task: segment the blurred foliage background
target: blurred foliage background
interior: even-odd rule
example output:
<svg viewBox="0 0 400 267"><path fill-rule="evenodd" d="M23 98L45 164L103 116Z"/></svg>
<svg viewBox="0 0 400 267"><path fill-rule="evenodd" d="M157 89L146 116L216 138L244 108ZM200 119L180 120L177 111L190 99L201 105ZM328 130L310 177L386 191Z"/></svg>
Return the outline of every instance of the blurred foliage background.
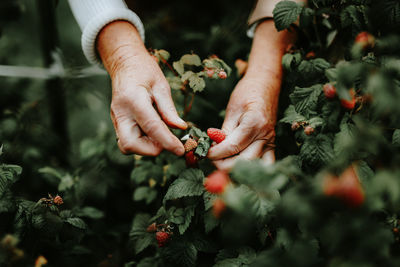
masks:
<svg viewBox="0 0 400 267"><path fill-rule="evenodd" d="M114 132L109 115L109 107L111 99L110 81L106 73L96 70L94 75L81 75L89 66L81 50L80 42L81 32L71 13L67 1L27 0L2 0L0 4L0 65L11 66L41 67L58 71L59 75L50 79L31 79L29 70L18 69L14 74L22 77L7 77L0 74L0 141L4 152L1 156L1 162L23 166L23 171L18 181L12 186L16 197L22 200L15 207L3 208L9 213L3 213L0 222L0 239L7 233L13 233L21 240L20 244L27 254L21 264L31 264L33 259L44 253L51 264L71 266L68 259L81 264L105 261L117 265L127 261L132 256L127 245L127 235L134 214L145 208L132 201L133 187L129 179L134 161L133 157L122 156L116 145ZM216 54L232 65L237 57L246 58L252 41L246 35L246 21L252 7L252 1L241 1L234 4L230 1L178 1L130 1L129 5L142 18L146 31L146 45L150 48L163 48L170 52L173 60L178 60L182 54L194 52L203 57ZM17 211L20 204L34 209L34 203L43 197L47 197L47 193L62 193L65 209L74 210L74 214L84 214L87 207L93 208L88 216L89 231L84 237L77 226L73 234L57 226L57 236L44 237L52 225L41 224L35 228L34 217L24 217L24 227L18 228L13 218ZM200 116L204 114L217 114L224 109L237 78L233 77L217 85L211 82L204 93L195 99L191 120L196 121L203 127L220 126L223 119L219 116ZM4 206L12 201L3 195ZM94 251L88 251L83 247L93 247ZM29 226L39 230L28 231ZM68 219L65 212L63 222Z"/></svg>

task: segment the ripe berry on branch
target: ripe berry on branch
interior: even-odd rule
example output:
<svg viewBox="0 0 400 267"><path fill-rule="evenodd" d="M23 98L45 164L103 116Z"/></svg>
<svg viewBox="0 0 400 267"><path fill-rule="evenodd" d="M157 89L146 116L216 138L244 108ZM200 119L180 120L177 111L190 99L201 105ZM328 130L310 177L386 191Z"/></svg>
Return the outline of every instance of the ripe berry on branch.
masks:
<svg viewBox="0 0 400 267"><path fill-rule="evenodd" d="M156 234L156 239L159 247L164 247L167 242L169 241L170 236L171 235L165 232L159 231Z"/></svg>
<svg viewBox="0 0 400 267"><path fill-rule="evenodd" d="M323 185L323 191L326 196L330 196L335 197L339 199L344 202L348 206L354 208L361 206L364 201L364 192L356 172L353 166L349 166L338 178L330 175L325 178Z"/></svg>
<svg viewBox="0 0 400 267"><path fill-rule="evenodd" d="M198 143L192 138L190 138L185 142L184 147L186 152L188 152L195 149L197 147Z"/></svg>
<svg viewBox="0 0 400 267"><path fill-rule="evenodd" d="M210 174L206 179L204 185L205 189L210 193L219 194L223 193L227 185L229 184L230 180L229 176L225 171L217 170Z"/></svg>
<svg viewBox="0 0 400 267"><path fill-rule="evenodd" d="M63 204L64 203L62 197L58 195L54 197L53 201L55 205L59 205L58 206Z"/></svg>
<svg viewBox="0 0 400 267"><path fill-rule="evenodd" d="M193 150L188 152L185 155L186 165L191 168L196 168L197 166L197 165L199 158L195 155Z"/></svg>
<svg viewBox="0 0 400 267"><path fill-rule="evenodd" d="M219 143L221 142L226 138L226 134L221 130L216 128L209 128L207 131L207 135L209 136L211 140L217 142L215 143Z"/></svg>
<svg viewBox="0 0 400 267"><path fill-rule="evenodd" d="M355 44L359 45L363 50L369 49L375 46L375 40L374 36L369 33L365 31L363 31L358 34L355 39Z"/></svg>
<svg viewBox="0 0 400 267"><path fill-rule="evenodd" d="M305 57L307 59L312 59L316 57L316 55L314 51L311 51L307 53Z"/></svg>
<svg viewBox="0 0 400 267"><path fill-rule="evenodd" d="M226 79L227 77L227 73L223 70L218 73L218 77L221 79Z"/></svg>
<svg viewBox="0 0 400 267"><path fill-rule="evenodd" d="M291 126L291 130L294 131L298 130L300 127L301 126L299 122L293 122Z"/></svg>
<svg viewBox="0 0 400 267"><path fill-rule="evenodd" d="M354 89L350 89L349 93L351 98L350 100L343 99L339 100L341 101L341 104L345 109L350 110L354 109L356 102L355 93Z"/></svg>
<svg viewBox="0 0 400 267"><path fill-rule="evenodd" d="M151 224L147 227L146 231L150 233L158 231L157 230L157 226L155 222Z"/></svg>
<svg viewBox="0 0 400 267"><path fill-rule="evenodd" d="M206 69L206 73L209 78L212 78L215 72L214 69Z"/></svg>
<svg viewBox="0 0 400 267"><path fill-rule="evenodd" d="M304 133L309 136L310 135L314 133L315 131L315 129L314 128L310 126L306 126L304 129Z"/></svg>
<svg viewBox="0 0 400 267"><path fill-rule="evenodd" d="M326 98L331 99L335 98L336 94L336 88L331 84L328 83L323 86L323 90Z"/></svg>

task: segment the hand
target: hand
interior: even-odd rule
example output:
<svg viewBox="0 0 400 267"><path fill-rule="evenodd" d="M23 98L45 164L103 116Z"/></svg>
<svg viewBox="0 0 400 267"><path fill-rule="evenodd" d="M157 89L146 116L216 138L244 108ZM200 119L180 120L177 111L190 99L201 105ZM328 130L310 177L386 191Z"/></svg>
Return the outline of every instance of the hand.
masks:
<svg viewBox="0 0 400 267"><path fill-rule="evenodd" d="M213 160L217 168L225 170L231 169L237 160L249 160L257 158L261 158L268 163L274 162L274 145L277 102L277 97L272 93L278 91L281 83L279 77L271 73L266 80L245 77L238 83L232 94L227 107L225 120L221 129L227 134L227 138L219 144L212 147L209 151L208 157Z"/></svg>
<svg viewBox="0 0 400 267"><path fill-rule="evenodd" d="M220 169L228 170L233 167L236 161L240 159L244 159L248 160L260 157L265 162L269 164L275 162L274 149L274 145L276 117L282 74L281 60L284 53L289 44L293 43L296 36L295 31L286 31L277 32L273 20L265 20L258 25L256 29L249 60L248 70L244 77L237 85L232 94L227 107L225 120L222 127L223 131L227 134L227 138L219 144L214 146L209 150L208 157L213 160L216 166Z"/></svg>
<svg viewBox="0 0 400 267"><path fill-rule="evenodd" d="M186 123L179 118L172 99L169 85L158 65L145 48L135 27L127 22L117 21L106 26L99 35L97 45L99 53L107 70L111 76L113 89L111 107L111 116L117 135L119 148L125 154L137 153L142 155L157 156L164 148L178 155L183 155L184 151L183 145L177 137L171 133L167 126L183 129L187 127Z"/></svg>

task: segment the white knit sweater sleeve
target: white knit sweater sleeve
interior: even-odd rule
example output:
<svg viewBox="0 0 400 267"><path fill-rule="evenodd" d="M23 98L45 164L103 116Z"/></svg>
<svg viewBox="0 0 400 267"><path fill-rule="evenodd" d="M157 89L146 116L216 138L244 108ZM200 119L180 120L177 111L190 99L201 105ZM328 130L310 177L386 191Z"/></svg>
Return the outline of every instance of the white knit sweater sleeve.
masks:
<svg viewBox="0 0 400 267"><path fill-rule="evenodd" d="M103 27L113 21L120 20L124 20L133 24L137 29L143 41L144 41L144 27L139 17L132 11L128 8L123 0L68 0L72 11L82 31L82 47L84 54L90 63L101 65L101 61L96 51L95 45L97 36Z"/></svg>

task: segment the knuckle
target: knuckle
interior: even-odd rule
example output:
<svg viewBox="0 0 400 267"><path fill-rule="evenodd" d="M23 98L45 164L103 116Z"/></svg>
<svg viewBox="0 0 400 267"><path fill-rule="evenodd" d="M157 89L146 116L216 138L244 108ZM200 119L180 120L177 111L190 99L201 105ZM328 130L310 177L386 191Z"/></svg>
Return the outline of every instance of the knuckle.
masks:
<svg viewBox="0 0 400 267"><path fill-rule="evenodd" d="M135 153L135 149L133 145L121 140L119 140L119 144L118 145L121 152L125 155L127 155Z"/></svg>
<svg viewBox="0 0 400 267"><path fill-rule="evenodd" d="M241 150L240 151L240 146L239 144L235 142L236 143L232 143L230 147L231 154L235 155L238 154Z"/></svg>
<svg viewBox="0 0 400 267"><path fill-rule="evenodd" d="M143 123L141 126L146 133L153 133L159 130L160 126L159 121L155 119L149 119L144 122Z"/></svg>

